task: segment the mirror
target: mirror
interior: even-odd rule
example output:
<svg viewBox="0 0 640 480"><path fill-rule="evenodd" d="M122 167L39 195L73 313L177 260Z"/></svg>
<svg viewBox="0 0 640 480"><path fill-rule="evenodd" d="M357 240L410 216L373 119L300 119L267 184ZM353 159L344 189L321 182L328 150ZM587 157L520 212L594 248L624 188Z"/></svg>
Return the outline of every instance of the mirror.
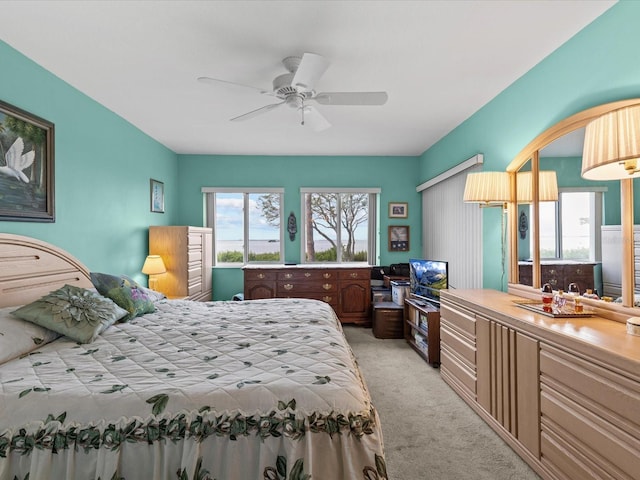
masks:
<svg viewBox="0 0 640 480"><path fill-rule="evenodd" d="M539 170L556 169L560 187L567 186L574 193L581 187L608 192L609 197L619 201L606 201L606 211L591 220L600 224L604 215L607 224L622 224L621 235L631 239L631 249L627 248L621 264L634 264L633 251L633 199L620 207L620 190L629 190L632 196L632 180L593 182L583 180L580 175L584 126L594 118L613 110L640 103L640 99L631 99L598 106L571 116L548 129L527 145L507 167L512 179L512 193L518 192L517 181L517 172L531 171L536 180ZM581 265L572 265L573 271L566 278L562 276L563 265L554 265L554 261L546 261L550 241L554 249L555 232L544 231L548 223L545 219L547 205L539 202L538 180L533 182L534 191L531 203L524 202L516 193L508 207L509 241L510 260L509 265L509 290L518 282L538 293L543 280L554 279L557 283L553 288L568 288L564 284L572 277L579 278L583 272ZM622 273L621 292L624 306L629 307L633 306L634 271ZM599 288L602 295L598 265L594 271L594 285L587 285L588 277L579 279L583 284L581 290L588 288ZM602 259L592 253L587 263L594 265ZM589 247L599 251L599 245ZM600 242L600 234L593 236ZM602 203L602 197L593 201ZM557 272L553 272L554 267L559 267ZM539 225L542 217L543 226ZM577 198L581 195L570 195Z"/></svg>

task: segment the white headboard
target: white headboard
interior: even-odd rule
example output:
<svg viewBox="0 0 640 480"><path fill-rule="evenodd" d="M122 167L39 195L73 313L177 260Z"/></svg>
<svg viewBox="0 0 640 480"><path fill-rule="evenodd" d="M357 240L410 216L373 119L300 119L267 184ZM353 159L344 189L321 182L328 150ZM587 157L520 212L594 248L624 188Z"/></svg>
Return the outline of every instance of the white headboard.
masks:
<svg viewBox="0 0 640 480"><path fill-rule="evenodd" d="M40 240L24 236L0 233L0 307L21 305L29 303L66 284L74 285L87 288L92 288L88 269L70 254L59 248Z"/></svg>

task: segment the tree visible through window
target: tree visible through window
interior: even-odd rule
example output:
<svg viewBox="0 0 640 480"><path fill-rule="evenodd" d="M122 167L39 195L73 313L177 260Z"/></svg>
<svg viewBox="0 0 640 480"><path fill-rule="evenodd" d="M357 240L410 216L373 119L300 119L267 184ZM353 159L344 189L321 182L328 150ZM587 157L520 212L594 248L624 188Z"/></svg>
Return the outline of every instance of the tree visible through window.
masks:
<svg viewBox="0 0 640 480"><path fill-rule="evenodd" d="M369 208L370 197L369 193L304 193L305 250L305 261L310 262L366 262L368 258Z"/></svg>

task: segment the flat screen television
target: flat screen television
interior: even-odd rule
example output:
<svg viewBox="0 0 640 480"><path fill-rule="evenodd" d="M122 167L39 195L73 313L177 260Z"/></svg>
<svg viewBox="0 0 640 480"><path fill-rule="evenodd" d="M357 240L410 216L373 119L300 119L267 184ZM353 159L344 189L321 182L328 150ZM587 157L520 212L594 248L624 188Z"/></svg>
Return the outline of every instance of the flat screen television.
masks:
<svg viewBox="0 0 640 480"><path fill-rule="evenodd" d="M410 277L410 292L413 297L439 306L440 302L440 290L448 288L448 262L425 259L409 259Z"/></svg>

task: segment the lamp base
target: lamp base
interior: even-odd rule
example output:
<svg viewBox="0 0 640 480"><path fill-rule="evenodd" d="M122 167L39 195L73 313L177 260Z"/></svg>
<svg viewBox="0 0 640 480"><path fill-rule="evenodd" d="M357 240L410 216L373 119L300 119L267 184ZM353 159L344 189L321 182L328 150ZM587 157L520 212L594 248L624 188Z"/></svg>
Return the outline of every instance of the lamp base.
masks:
<svg viewBox="0 0 640 480"><path fill-rule="evenodd" d="M149 288L152 290L156 290L157 292L157 280L156 275L149 275L149 282L148 280Z"/></svg>

